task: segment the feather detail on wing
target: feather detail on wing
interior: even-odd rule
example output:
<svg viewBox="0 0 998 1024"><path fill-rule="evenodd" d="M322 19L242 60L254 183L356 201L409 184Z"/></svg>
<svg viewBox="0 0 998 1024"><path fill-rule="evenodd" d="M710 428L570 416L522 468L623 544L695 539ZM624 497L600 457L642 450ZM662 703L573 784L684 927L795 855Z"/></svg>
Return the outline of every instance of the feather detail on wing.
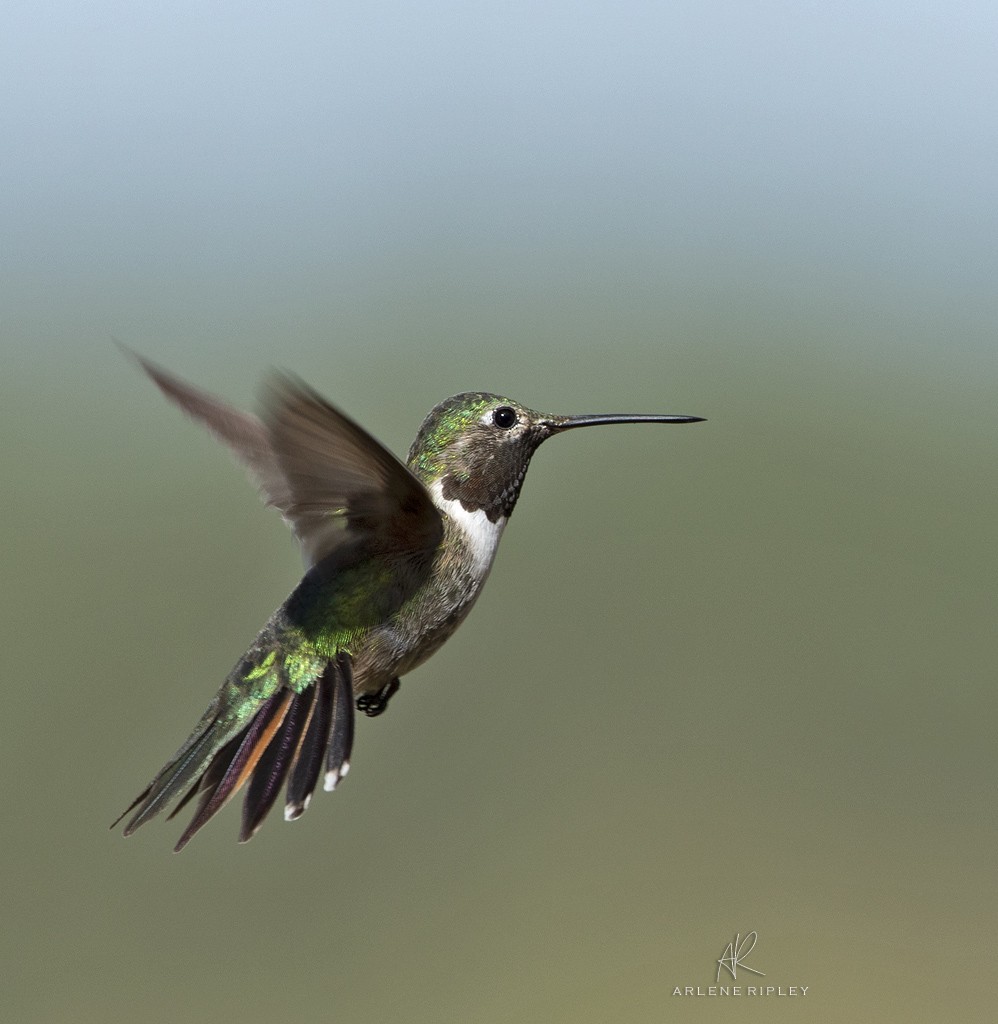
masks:
<svg viewBox="0 0 998 1024"><path fill-rule="evenodd" d="M285 375L272 375L265 392L265 421L273 451L287 487L276 502L301 542L309 564L314 565L329 555L343 542L344 534L362 541L365 553L410 553L433 550L442 538L442 518L423 484L397 458L357 424L300 381Z"/></svg>
<svg viewBox="0 0 998 1024"><path fill-rule="evenodd" d="M441 517L428 493L408 468L366 431L301 382L287 375L272 374L264 393L264 419L236 409L219 398L184 381L127 349L166 397L228 447L249 472L267 504L279 510L299 540L306 566L313 566L350 541L361 540L360 554L420 552L435 548L442 536Z"/></svg>

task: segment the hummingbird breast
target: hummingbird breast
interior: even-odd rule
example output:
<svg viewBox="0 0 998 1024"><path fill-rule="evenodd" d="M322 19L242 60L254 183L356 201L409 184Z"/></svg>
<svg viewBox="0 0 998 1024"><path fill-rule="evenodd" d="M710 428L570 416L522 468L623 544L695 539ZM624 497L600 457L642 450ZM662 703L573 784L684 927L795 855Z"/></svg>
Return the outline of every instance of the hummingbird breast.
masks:
<svg viewBox="0 0 998 1024"><path fill-rule="evenodd" d="M432 655L453 633L470 611L489 573L506 520L490 521L482 510L467 512L459 502L443 499L436 484L430 492L443 515L444 535L435 554L428 580L385 623L374 628L360 650L354 656L355 689L360 692L376 690L385 683L412 670Z"/></svg>

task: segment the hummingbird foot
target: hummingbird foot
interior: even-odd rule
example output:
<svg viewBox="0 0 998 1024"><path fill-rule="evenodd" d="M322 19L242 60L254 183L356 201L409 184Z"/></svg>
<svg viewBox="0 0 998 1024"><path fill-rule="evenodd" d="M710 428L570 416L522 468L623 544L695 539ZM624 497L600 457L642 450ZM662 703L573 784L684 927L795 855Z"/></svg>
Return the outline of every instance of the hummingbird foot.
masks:
<svg viewBox="0 0 998 1024"><path fill-rule="evenodd" d="M370 717L376 717L385 711L391 698L400 689L400 682L399 678L393 678L378 691L371 693L364 693L356 698L356 709Z"/></svg>

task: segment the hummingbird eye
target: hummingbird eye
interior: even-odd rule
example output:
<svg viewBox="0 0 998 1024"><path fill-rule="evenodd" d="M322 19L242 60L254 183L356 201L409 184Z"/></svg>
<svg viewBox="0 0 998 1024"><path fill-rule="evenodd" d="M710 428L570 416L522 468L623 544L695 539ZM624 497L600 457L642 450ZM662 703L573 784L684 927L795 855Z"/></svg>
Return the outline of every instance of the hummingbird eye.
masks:
<svg viewBox="0 0 998 1024"><path fill-rule="evenodd" d="M508 406L501 406L494 410L492 418L494 425L502 429L509 429L516 425L518 418L516 411L512 408Z"/></svg>

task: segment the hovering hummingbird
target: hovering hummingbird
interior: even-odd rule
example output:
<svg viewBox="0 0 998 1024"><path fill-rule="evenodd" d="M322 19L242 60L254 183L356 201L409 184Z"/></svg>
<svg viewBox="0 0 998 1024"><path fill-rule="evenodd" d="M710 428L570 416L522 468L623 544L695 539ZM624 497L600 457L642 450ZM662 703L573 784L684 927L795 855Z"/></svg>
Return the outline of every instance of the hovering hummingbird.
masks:
<svg viewBox="0 0 998 1024"><path fill-rule="evenodd" d="M324 789L332 791L348 772L356 709L372 717L383 712L405 675L432 655L466 617L482 588L535 449L551 435L579 427L620 423L692 423L701 416L627 414L558 416L539 414L511 400L488 393L463 393L444 400L424 419L404 465L368 433L299 380L275 373L266 385L263 418L244 413L135 356L163 394L230 448L255 480L266 503L280 511L302 546L306 573L224 681L188 739L112 826L134 811L123 832L127 836L179 797L170 818L198 794L197 809L174 849L178 853L244 784L241 843L251 839L285 786L285 820L301 817L324 770Z"/></svg>

